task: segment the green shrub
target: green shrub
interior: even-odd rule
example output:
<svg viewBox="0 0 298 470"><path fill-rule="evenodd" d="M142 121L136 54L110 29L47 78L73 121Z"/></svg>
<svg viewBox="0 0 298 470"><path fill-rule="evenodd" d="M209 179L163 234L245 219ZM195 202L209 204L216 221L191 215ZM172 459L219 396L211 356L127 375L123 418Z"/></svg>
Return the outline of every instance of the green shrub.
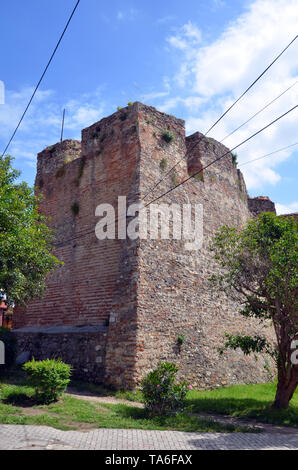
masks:
<svg viewBox="0 0 298 470"><path fill-rule="evenodd" d="M16 356L17 348L17 342L15 337L9 328L0 327L0 341L4 342L5 352L5 364L1 364L0 367L0 372L6 370L12 366L14 365Z"/></svg>
<svg viewBox="0 0 298 470"><path fill-rule="evenodd" d="M166 130L165 130L162 135L162 137L165 141L165 142L169 143L173 141L174 139L174 135L172 131Z"/></svg>
<svg viewBox="0 0 298 470"><path fill-rule="evenodd" d="M71 366L62 362L61 360L49 359L41 361L37 361L33 360L24 364L23 368L27 374L31 385L35 388L36 397L38 401L45 403L49 403L58 399L64 392L70 380L71 370Z"/></svg>
<svg viewBox="0 0 298 470"><path fill-rule="evenodd" d="M129 103L128 101L128 106L132 106L133 104L134 103L130 101Z"/></svg>
<svg viewBox="0 0 298 470"><path fill-rule="evenodd" d="M142 391L144 399L145 407L151 414L160 414L165 415L171 413L175 413L182 410L185 406L185 399L188 388L185 382L178 384L175 383L176 374L178 371L178 367L174 364L167 362L163 362L158 365L158 367L147 375L142 382Z"/></svg>

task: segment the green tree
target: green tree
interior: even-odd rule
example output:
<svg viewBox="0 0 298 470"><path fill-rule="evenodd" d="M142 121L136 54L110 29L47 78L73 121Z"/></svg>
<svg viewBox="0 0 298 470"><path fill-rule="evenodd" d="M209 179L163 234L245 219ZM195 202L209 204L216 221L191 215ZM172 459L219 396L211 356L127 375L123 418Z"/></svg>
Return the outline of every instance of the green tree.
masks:
<svg viewBox="0 0 298 470"><path fill-rule="evenodd" d="M279 217L271 213L263 213L257 218L248 221L245 227L240 231L224 226L218 231L213 240L211 249L215 252L215 257L223 269L221 274L213 275L211 279L214 287L223 289L229 296L242 303L243 308L240 312L245 318L254 317L262 322L269 322L273 325L276 336L276 344L271 344L265 337L234 335L226 334L226 342L220 352L227 348L241 348L244 354L263 351L273 357L276 362L278 375L277 389L273 408L287 408L298 383L298 366L293 359L293 342L298 339L297 280L298 266L297 240L298 242L297 223L293 218Z"/></svg>
<svg viewBox="0 0 298 470"><path fill-rule="evenodd" d="M6 302L10 305L17 303L21 304L35 297L41 296L45 286L45 277L51 270L60 264L57 258L50 253L53 233L45 224L45 218L38 213L38 206L39 198L34 195L34 191L25 183L16 183L20 173L11 167L12 160L10 156L0 157L0 297L6 295Z"/></svg>

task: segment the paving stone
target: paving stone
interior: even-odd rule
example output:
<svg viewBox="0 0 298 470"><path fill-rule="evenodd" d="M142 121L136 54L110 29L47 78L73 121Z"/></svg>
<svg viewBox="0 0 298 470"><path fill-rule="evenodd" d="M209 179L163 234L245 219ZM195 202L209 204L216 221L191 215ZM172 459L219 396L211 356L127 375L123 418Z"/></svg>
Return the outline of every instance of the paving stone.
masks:
<svg viewBox="0 0 298 470"><path fill-rule="evenodd" d="M193 432L159 431L116 429L95 429L86 433L75 431L62 431L44 426L0 425L0 450L213 450L298 450L298 431L292 434L246 433L199 433Z"/></svg>

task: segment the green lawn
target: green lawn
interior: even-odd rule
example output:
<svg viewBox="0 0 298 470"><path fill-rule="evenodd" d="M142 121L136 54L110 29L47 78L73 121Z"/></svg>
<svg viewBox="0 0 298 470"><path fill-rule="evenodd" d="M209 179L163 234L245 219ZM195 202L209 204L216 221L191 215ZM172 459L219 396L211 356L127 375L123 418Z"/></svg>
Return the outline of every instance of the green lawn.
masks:
<svg viewBox="0 0 298 470"><path fill-rule="evenodd" d="M41 424L50 426L60 429L84 429L105 427L110 428L123 428L192 431L213 432L226 432L249 431L249 428L218 423L208 419L199 419L194 414L202 412L221 414L245 418L256 418L262 422L298 427L298 389L295 394L288 409L284 411L272 410L271 405L274 399L276 384L237 385L205 391L191 390L187 397L187 412L181 413L174 417L161 417L149 418L145 411L132 405L95 403L86 401L69 396L65 396L56 403L48 405L37 405L34 401L34 391L26 383L24 375L20 374L15 374L0 380L0 423L13 424ZM78 382L72 382L71 386L78 391L91 392L99 396L113 396L132 401L142 401L141 391L125 392L113 392L100 386Z"/></svg>
<svg viewBox="0 0 298 470"><path fill-rule="evenodd" d="M112 428L162 430L196 431L207 432L251 432L250 428L218 423L207 419L200 419L188 413L181 413L175 416L166 417L158 416L151 419L144 409L120 404L107 404L90 402L69 396L65 396L55 403L48 405L37 405L34 400L34 390L27 385L24 379L18 377L15 381L11 378L0 381L0 424L26 424L45 425L64 430L74 429L83 430L94 428Z"/></svg>
<svg viewBox="0 0 298 470"><path fill-rule="evenodd" d="M298 388L296 391L288 409L283 411L272 410L271 405L274 400L276 389L276 384L270 383L266 384L244 385L238 385L206 391L200 391L194 390L190 391L187 397L189 408L196 412L206 412L231 415L232 416L246 418L256 418L260 421L270 423L298 427Z"/></svg>

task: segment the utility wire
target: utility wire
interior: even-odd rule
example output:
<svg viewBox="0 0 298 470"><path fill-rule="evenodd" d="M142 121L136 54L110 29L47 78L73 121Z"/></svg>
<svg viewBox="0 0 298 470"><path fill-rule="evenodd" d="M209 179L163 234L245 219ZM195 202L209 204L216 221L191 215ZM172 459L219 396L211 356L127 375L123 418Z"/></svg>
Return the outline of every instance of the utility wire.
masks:
<svg viewBox="0 0 298 470"><path fill-rule="evenodd" d="M253 162L259 160L277 153L292 147L298 145L298 142L290 145L277 150L270 153L266 154L254 159L250 160L247 161L238 165L239 166L243 166L245 165Z"/></svg>
<svg viewBox="0 0 298 470"><path fill-rule="evenodd" d="M81 0L77 0L77 2L71 14L61 35L51 56L41 76L27 105L9 141L3 152L2 157L3 157L8 149L18 130L29 108L38 89L51 63L62 40L78 6Z"/></svg>
<svg viewBox="0 0 298 470"><path fill-rule="evenodd" d="M288 91L294 87L298 82L298 80L295 82L289 87L267 104L253 115L247 120L227 135L221 140L220 139L220 143L223 143L226 139L232 135L245 125L252 120L258 115L281 97Z"/></svg>
<svg viewBox="0 0 298 470"><path fill-rule="evenodd" d="M294 42L298 36L297 34L290 42L278 55L266 68L253 82L232 104L217 120L200 138L191 148L187 150L186 156L191 153L194 149L199 143L223 118L227 114L244 96L271 67L283 54ZM145 195L142 199L143 201L177 166L185 157L178 161L175 165L171 167L168 171Z"/></svg>
<svg viewBox="0 0 298 470"><path fill-rule="evenodd" d="M140 210L146 208L150 205L163 197L173 191L180 186L184 184L201 172L217 162L218 161L223 158L234 150L241 146L259 134L284 117L298 107L296 104L295 106L268 124L234 147L233 149L229 150L215 159L207 165L191 176L172 188L146 204ZM94 234L94 229L91 231L89 231L67 240L59 243L54 243L54 246L58 247L59 246L63 246L69 242L76 240L90 234ZM120 219L116 219L113 223L117 223ZM112 224L107 224L106 227L107 227Z"/></svg>
<svg viewBox="0 0 298 470"><path fill-rule="evenodd" d="M297 104L286 112L274 120L258 131L253 134L242 142L218 157L214 160L204 167L203 167L198 171L169 190L164 193L153 200L151 200L147 205L143 206L146 207L160 199L175 189L189 181L192 178L215 163L247 142L262 132L291 112L295 110L298 106L298 104Z"/></svg>

